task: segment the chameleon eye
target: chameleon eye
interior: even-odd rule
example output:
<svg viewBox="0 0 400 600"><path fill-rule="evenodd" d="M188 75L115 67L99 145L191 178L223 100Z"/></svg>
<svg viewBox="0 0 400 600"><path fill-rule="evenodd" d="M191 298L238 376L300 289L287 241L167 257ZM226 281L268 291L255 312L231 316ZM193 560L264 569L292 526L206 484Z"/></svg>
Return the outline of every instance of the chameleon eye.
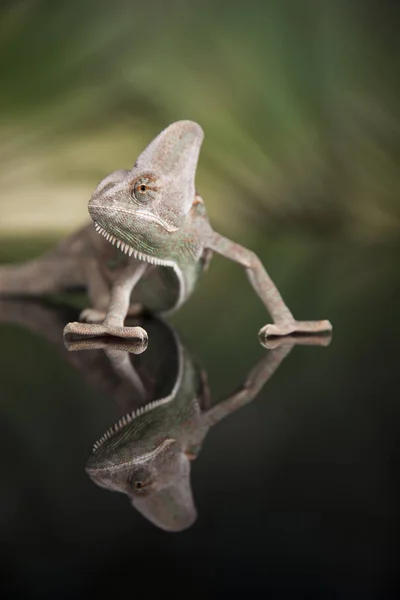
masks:
<svg viewBox="0 0 400 600"><path fill-rule="evenodd" d="M154 483L153 479L147 478L141 478L134 481L130 481L131 488L133 488L134 492L135 492L140 495L145 495L150 494Z"/></svg>
<svg viewBox="0 0 400 600"><path fill-rule="evenodd" d="M140 468L139 470L135 470L130 474L128 478L128 482L130 487L133 492L138 494L143 495L150 493L153 487L154 479L148 468Z"/></svg>
<svg viewBox="0 0 400 600"><path fill-rule="evenodd" d="M154 184L154 181L150 177L144 176L146 177L141 177L134 182L131 194L133 198L138 200L141 202L146 202L154 198L155 193L157 189Z"/></svg>

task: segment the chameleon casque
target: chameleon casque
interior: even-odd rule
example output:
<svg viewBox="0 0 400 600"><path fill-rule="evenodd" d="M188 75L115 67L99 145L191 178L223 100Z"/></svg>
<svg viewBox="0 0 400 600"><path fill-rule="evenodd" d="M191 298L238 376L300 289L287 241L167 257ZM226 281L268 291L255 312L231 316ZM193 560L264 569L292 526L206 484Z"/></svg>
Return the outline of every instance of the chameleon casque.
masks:
<svg viewBox="0 0 400 600"><path fill-rule="evenodd" d="M148 335L142 327L125 327L125 318L145 311L156 314L167 314L178 309L192 293L199 278L215 252L242 265L245 269L251 284L272 317L274 323L263 326L259 332L261 338L299 333L310 334L330 332L332 327L329 321L296 321L255 253L215 232L212 228L202 199L195 189L195 176L201 144L204 136L202 128L194 121L182 120L171 124L158 135L140 155L131 170L117 170L101 181L90 199L88 209L94 224L86 227L65 240L54 250L40 258L16 267L10 266L0 268L0 294L21 294L38 295L84 286L87 290L92 306L81 313L79 322L68 323L64 330L64 337L86 336L91 337L108 335L146 340Z"/></svg>

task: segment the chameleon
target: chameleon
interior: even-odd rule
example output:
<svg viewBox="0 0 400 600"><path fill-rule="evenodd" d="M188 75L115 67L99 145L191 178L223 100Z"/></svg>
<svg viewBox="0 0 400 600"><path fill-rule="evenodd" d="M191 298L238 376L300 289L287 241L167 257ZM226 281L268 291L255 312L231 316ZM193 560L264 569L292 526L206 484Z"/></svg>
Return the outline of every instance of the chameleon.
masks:
<svg viewBox="0 0 400 600"><path fill-rule="evenodd" d="M78 321L69 322L63 330L64 337L93 337L105 335L146 340L148 334L141 326L127 327L125 318L146 312L164 316L178 310L191 295L200 277L206 271L215 252L235 262L244 268L254 290L274 321L258 330L260 339L297 333L304 334L328 333L333 330L329 320L309 321L296 321L259 258L254 252L214 231L210 223L203 199L195 188L195 176L204 133L199 124L188 119L172 123L158 134L138 157L131 170L120 169L111 173L98 184L89 201L88 210L93 223L82 228L45 255L21 265L0 267L0 295L15 294L39 295L83 287L87 290L91 305L82 311Z"/></svg>

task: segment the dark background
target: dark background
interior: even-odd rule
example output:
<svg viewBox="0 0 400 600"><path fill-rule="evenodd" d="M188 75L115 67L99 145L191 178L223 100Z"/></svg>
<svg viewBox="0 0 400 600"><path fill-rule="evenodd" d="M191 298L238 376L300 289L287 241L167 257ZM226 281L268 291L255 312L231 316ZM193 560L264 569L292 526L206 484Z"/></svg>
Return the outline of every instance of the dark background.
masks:
<svg viewBox="0 0 400 600"><path fill-rule="evenodd" d="M138 153L166 124L185 117L198 121L206 132L196 181L216 230L256 250L297 318L330 318L335 331L329 348L295 348L255 401L211 430L191 472L198 519L188 531L173 534L161 531L132 509L126 497L97 488L83 470L93 443L115 421L115 406L109 393L100 390L71 362L62 342L63 313L52 327L40 328L40 316L28 318L0 303L0 429L2 489L0 506L1 588L6 597L87 597L93 595L173 594L215 598L248 593L291 598L396 598L399 546L398 437L399 433L398 374L399 227L400 223L399 182L398 24L396 3L364 1L165 2L91 1L2 1L0 16L0 180L0 261L9 262L35 256L87 220L87 202L97 182L114 169L132 165ZM238 266L216 256L192 298L171 321L207 371L214 402L235 389L264 352L255 334L269 319ZM70 298L73 308L85 305L84 298Z"/></svg>

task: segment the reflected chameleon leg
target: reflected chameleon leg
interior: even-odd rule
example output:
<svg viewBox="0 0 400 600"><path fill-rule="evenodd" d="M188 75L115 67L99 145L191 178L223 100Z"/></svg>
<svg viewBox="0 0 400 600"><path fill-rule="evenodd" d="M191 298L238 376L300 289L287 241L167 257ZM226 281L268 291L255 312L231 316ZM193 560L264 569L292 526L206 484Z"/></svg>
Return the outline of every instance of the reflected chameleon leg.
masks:
<svg viewBox="0 0 400 600"><path fill-rule="evenodd" d="M292 340L292 343L284 344L273 350L269 350L249 373L245 381L237 391L205 412L203 417L207 425L211 426L215 424L253 400L260 392L263 387L278 368L282 362L291 351L296 342Z"/></svg>
<svg viewBox="0 0 400 600"><path fill-rule="evenodd" d="M307 336L303 337L283 337L274 339L274 348L269 350L255 366L250 371L247 376L245 381L238 390L220 402L204 412L203 418L207 426L212 426L234 412L252 401L259 393L294 347L298 345L303 345L328 346L330 338L327 336L323 338L320 336Z"/></svg>

